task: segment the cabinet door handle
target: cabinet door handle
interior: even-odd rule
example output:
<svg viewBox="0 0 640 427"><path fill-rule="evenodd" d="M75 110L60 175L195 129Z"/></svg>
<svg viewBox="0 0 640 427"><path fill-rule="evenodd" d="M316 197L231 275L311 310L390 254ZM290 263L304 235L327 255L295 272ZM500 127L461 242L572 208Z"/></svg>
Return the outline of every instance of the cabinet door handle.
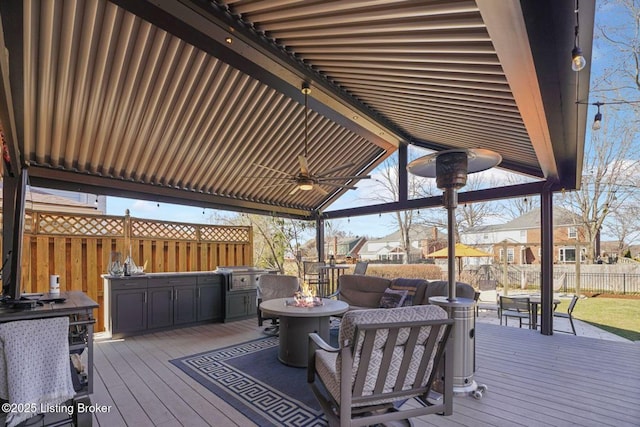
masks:
<svg viewBox="0 0 640 427"><path fill-rule="evenodd" d="M173 290L174 299L177 303L178 298L178 294L177 290L173 289L175 290Z"/></svg>
<svg viewBox="0 0 640 427"><path fill-rule="evenodd" d="M201 296L201 290L199 287L197 290L197 298L199 299Z"/></svg>
<svg viewBox="0 0 640 427"><path fill-rule="evenodd" d="M144 304L148 303L147 302L147 291L144 291Z"/></svg>

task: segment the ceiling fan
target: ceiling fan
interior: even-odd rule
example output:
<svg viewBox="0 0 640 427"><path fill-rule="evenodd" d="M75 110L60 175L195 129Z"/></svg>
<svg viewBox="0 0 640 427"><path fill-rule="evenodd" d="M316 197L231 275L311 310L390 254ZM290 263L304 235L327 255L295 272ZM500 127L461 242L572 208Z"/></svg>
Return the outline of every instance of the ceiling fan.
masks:
<svg viewBox="0 0 640 427"><path fill-rule="evenodd" d="M259 164L253 164L257 167L283 175L282 177L266 176L255 176L250 178L261 178L285 181L265 186L263 188L275 187L295 184L295 187L291 190L290 195L294 194L298 191L307 191L314 190L325 195L329 193L320 185L324 185L353 190L357 188L351 185L339 184L331 181L339 181L365 179L371 178L371 175L357 176L329 176L332 174L341 170L353 167L353 163L344 164L315 174L311 173L308 166L307 157L308 131L308 96L311 90L307 83L303 83L302 88L302 92L304 95L305 107L304 150L303 154L298 156L299 168L299 172L295 175L283 171Z"/></svg>

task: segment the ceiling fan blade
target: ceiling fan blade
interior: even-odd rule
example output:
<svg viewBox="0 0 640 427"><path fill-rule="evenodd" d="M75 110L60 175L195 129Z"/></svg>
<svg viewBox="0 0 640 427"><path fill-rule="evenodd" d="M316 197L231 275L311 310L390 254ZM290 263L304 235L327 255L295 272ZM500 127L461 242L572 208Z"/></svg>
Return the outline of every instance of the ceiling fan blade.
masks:
<svg viewBox="0 0 640 427"><path fill-rule="evenodd" d="M356 187L347 185L337 184L329 182L322 182L322 185L329 185L331 186L343 188L352 190L356 190L358 188Z"/></svg>
<svg viewBox="0 0 640 427"><path fill-rule="evenodd" d="M299 189L298 186L295 186L291 191L289 194L290 195L292 195L298 192Z"/></svg>
<svg viewBox="0 0 640 427"><path fill-rule="evenodd" d="M309 172L307 160L304 156L300 155L299 154L298 158L302 175L308 176L309 174Z"/></svg>
<svg viewBox="0 0 640 427"><path fill-rule="evenodd" d="M263 176L242 176L242 178L257 179L263 179L282 180L291 180L294 178L292 177L283 177Z"/></svg>
<svg viewBox="0 0 640 427"><path fill-rule="evenodd" d="M268 170L284 175L287 175L288 177L292 177L292 175L283 171L266 166L255 163L254 164L255 166Z"/></svg>
<svg viewBox="0 0 640 427"><path fill-rule="evenodd" d="M370 175L367 175L363 176L345 176L325 177L317 177L318 182L319 181L340 180L353 180L366 179L370 179L371 177Z"/></svg>
<svg viewBox="0 0 640 427"><path fill-rule="evenodd" d="M320 177L348 168L354 166L353 162L348 164L345 164L326 170L316 175L316 176Z"/></svg>
<svg viewBox="0 0 640 427"><path fill-rule="evenodd" d="M320 193L324 195L328 195L329 194L328 191L327 191L318 185L314 185L313 189Z"/></svg>
<svg viewBox="0 0 640 427"><path fill-rule="evenodd" d="M279 187L287 185L290 185L290 182L281 182L281 183L266 185L260 187L263 188L270 188Z"/></svg>

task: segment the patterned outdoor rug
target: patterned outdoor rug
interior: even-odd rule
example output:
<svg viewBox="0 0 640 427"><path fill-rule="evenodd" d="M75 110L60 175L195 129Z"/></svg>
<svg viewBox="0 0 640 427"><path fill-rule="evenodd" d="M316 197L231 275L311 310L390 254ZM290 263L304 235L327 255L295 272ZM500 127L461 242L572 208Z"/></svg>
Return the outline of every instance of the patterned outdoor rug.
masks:
<svg viewBox="0 0 640 427"><path fill-rule="evenodd" d="M278 361L278 337L268 337L225 348L176 359L170 361L181 370L230 404L260 426L326 426L327 422L306 380L306 369L289 367Z"/></svg>

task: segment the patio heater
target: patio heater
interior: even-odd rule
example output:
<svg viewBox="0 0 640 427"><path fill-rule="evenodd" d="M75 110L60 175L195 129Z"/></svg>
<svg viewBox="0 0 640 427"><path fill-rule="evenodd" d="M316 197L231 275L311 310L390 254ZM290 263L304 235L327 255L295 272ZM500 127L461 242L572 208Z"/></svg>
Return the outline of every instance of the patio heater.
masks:
<svg viewBox="0 0 640 427"><path fill-rule="evenodd" d="M448 297L431 297L429 301L446 309L449 313L449 317L454 319L453 339L454 343L454 380L453 389L455 395L471 395L477 399L481 398L487 387L476 383L473 378L475 367L475 321L474 300L465 298L456 298L456 278L455 237L456 223L455 212L458 202L458 190L466 185L468 174L482 171L494 167L503 159L499 154L489 150L481 149L457 149L443 151L416 159L407 166L409 172L417 176L436 178L437 187L443 190L443 204L447 210L448 222Z"/></svg>

